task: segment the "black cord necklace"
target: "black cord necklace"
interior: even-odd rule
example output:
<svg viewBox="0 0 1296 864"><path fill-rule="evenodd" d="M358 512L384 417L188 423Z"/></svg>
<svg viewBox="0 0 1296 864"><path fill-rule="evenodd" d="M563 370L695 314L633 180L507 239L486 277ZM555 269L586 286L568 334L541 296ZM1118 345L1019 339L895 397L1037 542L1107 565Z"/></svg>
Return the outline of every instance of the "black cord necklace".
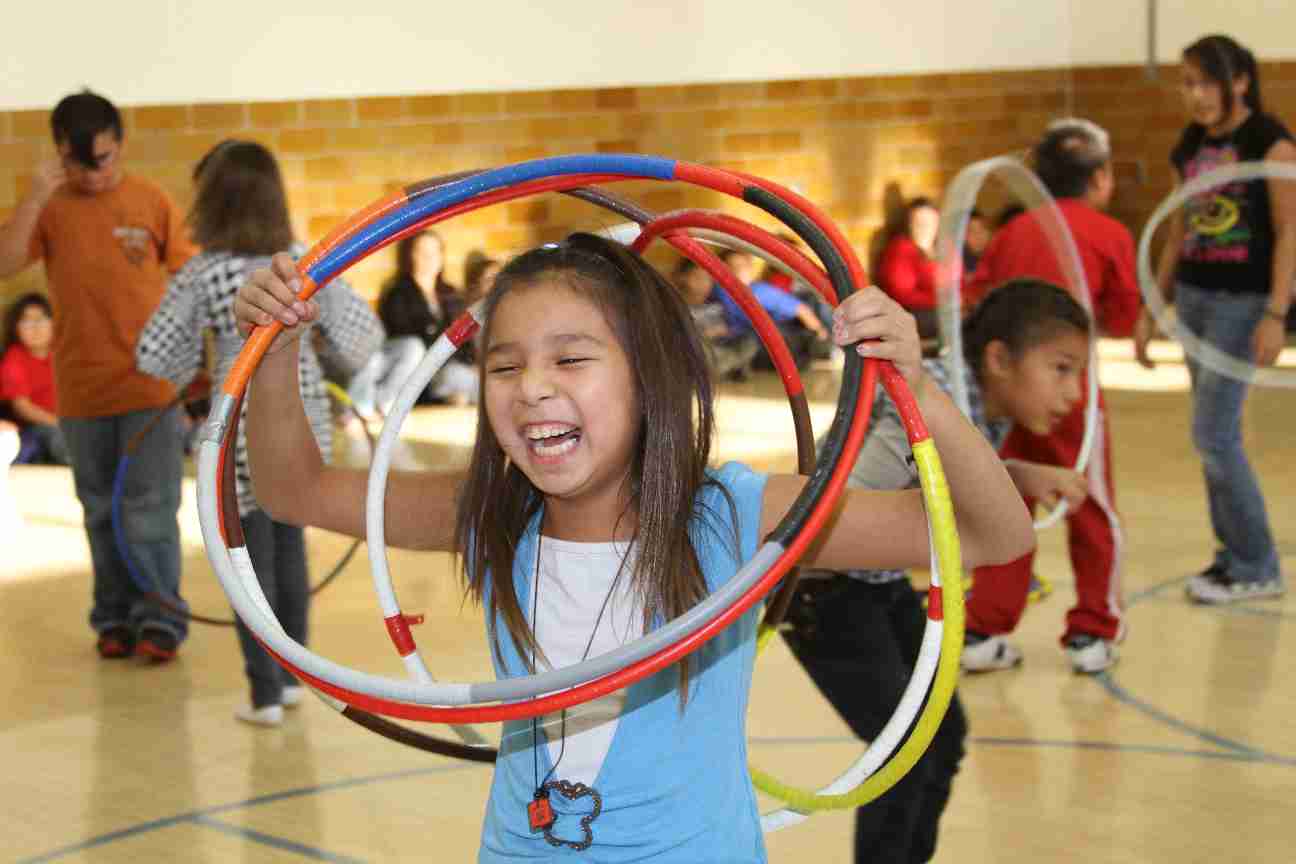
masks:
<svg viewBox="0 0 1296 864"><path fill-rule="evenodd" d="M561 717L561 739L559 755L542 782L539 777L538 764L538 723L536 717L531 719L533 746L533 775L535 779L535 793L527 808L530 827L533 832L543 830L545 839L551 846L572 848L577 851L584 851L592 845L593 835L590 825L600 815L602 808L602 797L596 789L583 783L552 779L565 753L567 709L563 709ZM581 841L567 841L552 835L552 828L557 820L548 796L554 790L569 800L589 796L593 801L593 810L579 821L584 837ZM536 540L536 562L532 590L532 617L531 621L533 644L531 664L535 670L536 657L538 598L541 576L541 556L543 536L543 518ZM624 568L624 560L614 578L603 601L581 658L582 662L587 659L602 619Z"/></svg>

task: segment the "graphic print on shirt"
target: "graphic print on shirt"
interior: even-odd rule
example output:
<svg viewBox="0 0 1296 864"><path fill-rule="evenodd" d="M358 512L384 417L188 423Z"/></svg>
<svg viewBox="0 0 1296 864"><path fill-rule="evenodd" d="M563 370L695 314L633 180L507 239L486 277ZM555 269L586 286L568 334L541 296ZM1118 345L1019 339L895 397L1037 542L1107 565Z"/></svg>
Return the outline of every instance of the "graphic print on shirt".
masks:
<svg viewBox="0 0 1296 864"><path fill-rule="evenodd" d="M1187 231L1185 235L1182 258L1197 262L1221 262L1244 263L1248 261L1253 230L1245 180L1216 188L1194 197L1185 206ZM1220 147L1205 145L1184 166L1185 181L1205 173L1238 162L1238 153L1230 143Z"/></svg>
<svg viewBox="0 0 1296 864"><path fill-rule="evenodd" d="M126 225L113 227L113 235L131 264L138 267L143 265L148 259L149 250L153 244L153 235L147 228Z"/></svg>

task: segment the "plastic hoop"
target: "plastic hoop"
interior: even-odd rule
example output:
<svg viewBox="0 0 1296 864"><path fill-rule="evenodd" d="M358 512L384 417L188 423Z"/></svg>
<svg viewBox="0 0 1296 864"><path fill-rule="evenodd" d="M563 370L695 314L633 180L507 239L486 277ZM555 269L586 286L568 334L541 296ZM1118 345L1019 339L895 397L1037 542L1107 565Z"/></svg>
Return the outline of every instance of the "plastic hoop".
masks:
<svg viewBox="0 0 1296 864"><path fill-rule="evenodd" d="M1170 316L1151 265L1151 241L1156 230L1172 212L1193 198L1228 183L1264 179L1296 180L1296 164L1268 161L1249 161L1223 166L1196 177L1167 196L1153 212L1140 236L1137 252L1139 282L1143 298L1162 332L1173 336L1181 345L1185 354L1205 368L1231 379L1262 386L1296 388L1296 371L1262 368L1233 356L1205 341L1177 319Z"/></svg>
<svg viewBox="0 0 1296 864"><path fill-rule="evenodd" d="M839 493L846 472L823 457L804 494L772 538L736 578L684 616L630 645L579 666L523 678L469 685L405 682L345 669L308 652L278 631L267 609L256 603L243 554L225 545L232 526L222 524L215 498L214 477L219 459L218 443L226 429L234 403L243 391L252 368L277 328L269 328L265 335L254 334L229 379L202 448L204 531L209 534L209 553L224 547L230 555L209 555L236 607L274 654L336 698L358 697L392 716L468 721L529 717L599 696L672 662L685 637L702 631L710 618L738 608L739 597L749 606L759 598L758 587L777 579L800 551L807 529L817 529L827 503ZM441 212L503 187L557 175L586 176L596 174L691 182L743 198L789 221L829 263L843 295L853 290L844 259L811 221L762 188L727 173L650 157L600 155L542 160L488 172L425 191L416 186L406 190L403 204L391 196L368 210L357 231L341 231L335 246L308 259L303 295L431 213ZM863 426L846 406L834 423L832 457L840 462L844 440L862 439ZM856 373L843 389L843 407L865 398ZM467 316L446 334L446 342L467 340L475 324ZM432 707L473 705L520 700L488 708ZM424 359L429 363L450 346L444 344ZM381 536L369 525L371 545ZM537 695L558 690L565 690L540 700ZM627 664L646 662L632 673ZM391 423L383 436L395 432Z"/></svg>
<svg viewBox="0 0 1296 864"><path fill-rule="evenodd" d="M726 608L717 602L716 607L722 609L711 622L703 622L693 629L679 628L686 635L674 644L643 655L646 659L630 663L646 667L631 674L629 665L617 672L608 671L624 661L623 657L610 662L609 669L588 674L584 683L561 684L550 680L531 685L541 692L564 686L574 687L566 693L538 700L526 692L522 696L498 695L489 685L446 685L446 683L425 688L435 694L417 693L413 699L398 697L401 701L393 701L384 689L385 685L409 685L355 672L359 679L376 679L379 693L371 698L364 692L349 692L337 682L315 677L306 669L299 669L294 663L298 658L285 655L302 654L315 657L283 636L281 631L276 635L277 624L269 613L255 601L255 575L248 585L248 569L239 561L239 548L230 549L223 535L227 526L221 523L220 512L215 502L215 482L212 479L223 460L221 450L222 437L228 437L232 409L246 386L247 379L278 327L271 328L267 334L255 334L240 360L251 358L244 366L246 371L241 382L227 382L220 414L213 412L213 419L205 437L200 460L200 485L204 487L202 514L205 535L208 535L209 557L238 608L239 600L246 602L253 617L263 619L254 628L267 646L288 667L301 674L308 683L341 700L346 694L359 697L357 701L365 701L395 716L429 719L441 722L456 718L474 721L528 717L567 705L573 705L634 682L701 645L708 637L740 615L777 581L790 564L784 564L798 556L813 536L831 504L824 501L840 492L846 471L839 470L844 450L852 461L863 435L863 423L859 422L858 406L872 396L871 375L865 377L870 386L843 387L843 400L829 437L832 446L825 448L825 455L836 449L833 470L827 470L827 462L832 461L822 454L813 478L807 488L808 493L813 486L821 493L821 499L804 507L801 498L789 516L775 533L773 542L766 544L732 581L712 597L719 597L728 587L742 580L750 583L739 600ZM640 175L624 170L624 164L609 172L617 179L644 176L653 179L680 179L732 194L762 207L780 218L784 218L828 264L833 284L843 289L840 293L849 294L853 290L849 273L863 272L848 251L843 257L819 229L816 210L808 218L780 199L776 187L763 181L746 183L742 178L684 163L671 163L673 176L646 172ZM306 288L301 296L309 297L315 286L326 282L362 256L412 230L426 214L416 218L387 198L365 211L350 223L350 228L336 232L303 263ZM939 461L934 459L934 453L919 460L935 469L924 470L924 492L928 499L933 519L933 544L939 547L938 539L944 532L954 539L954 560L957 561L957 536L953 534L952 507L948 500L948 490L940 482ZM471 337L477 322L465 315L443 338L423 362L440 366L456 347ZM580 165L564 165L568 171L554 171L553 174L579 174L581 170L597 170L585 167L590 161L629 160L662 163L666 160L649 160L647 157L567 157L559 160L539 160L539 163L526 163L513 169L531 169L534 172L538 166L555 167L554 163L580 163ZM504 194L486 194L506 184L488 185L457 198L454 195L445 196L451 200L442 211L433 211L422 205L427 212L439 212L450 209L463 213L462 202L472 203L487 198L507 200ZM485 701L501 701L516 698L530 700L524 706L516 703L483 709L458 709L428 708L432 704L470 705ZM949 692L943 702L935 690L923 717L935 716L930 724L933 732L948 704ZM888 391L896 395L904 393L903 382L890 366L882 368ZM906 424L912 439L919 443L915 446L916 453L926 436L920 418L914 415L916 426ZM408 210L417 210L420 189L413 187L407 190ZM914 759L926 745L916 734L909 740L915 746L902 749L901 758L907 751L915 751ZM928 620L940 620L940 588L938 582L933 586L936 602L933 604L935 617ZM860 363L852 351L848 358L848 386L852 377L849 372L858 372ZM851 389L857 401L855 416L849 416L849 401L845 398ZM769 568L762 576L758 568L751 567L758 562L772 561ZM448 186L481 181L485 175L476 175ZM961 645L961 628L948 628ZM384 429L384 439L393 434L398 424L389 424L391 431ZM430 198L438 190L448 188L446 183L427 191ZM584 698L571 697L576 690L589 690ZM330 675L329 662L316 657ZM938 529L938 520L946 520L943 532ZM511 169L499 169L485 174L498 174ZM842 430L846 420L850 422L850 430ZM276 646L286 649L281 655L275 650ZM928 439L925 450L934 451ZM235 373L231 373L231 380L237 378L238 365ZM590 182L587 176L580 177L581 182ZM379 230L373 230L374 222L381 225ZM883 774L876 775L879 782L885 779ZM755 569L744 578L744 571ZM572 676L569 670L558 670ZM449 701L443 701L442 696L449 696ZM896 779L905 769L898 770ZM952 693L952 678L948 690ZM519 181L525 184L530 178ZM546 676L531 676L538 679Z"/></svg>
<svg viewBox="0 0 1296 864"><path fill-rule="evenodd" d="M971 410L965 376L961 323L962 251L971 214L982 186L992 175L1006 184L1023 204L1036 215L1067 281L1066 286L1091 317L1091 325L1085 429L1074 470L1084 473L1090 458L1099 419L1096 332L1091 294L1075 242L1056 201L1035 174L1015 157L999 156L975 162L961 170L952 183L942 209L937 244L942 262L938 278L939 320L942 342L947 349L944 360L950 375L955 401L963 413L970 416ZM1064 499L1034 524L1037 531L1054 525L1068 511Z"/></svg>

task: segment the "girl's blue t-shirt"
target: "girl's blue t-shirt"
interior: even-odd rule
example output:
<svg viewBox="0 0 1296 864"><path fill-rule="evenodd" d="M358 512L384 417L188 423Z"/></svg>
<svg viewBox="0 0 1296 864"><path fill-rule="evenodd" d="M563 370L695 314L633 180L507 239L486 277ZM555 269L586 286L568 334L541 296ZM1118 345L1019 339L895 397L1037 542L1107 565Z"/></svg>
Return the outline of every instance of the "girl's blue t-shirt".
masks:
<svg viewBox="0 0 1296 864"><path fill-rule="evenodd" d="M569 859L585 862L765 862L766 856L755 796L748 772L746 718L759 610L758 605L696 652L687 701L681 711L677 667L670 666L628 688L626 703L606 758L594 785L602 798L602 812L590 825L594 843L584 851L549 845L542 832L530 831L527 807L534 798L536 757L542 779L552 766L543 737L534 748L530 721L506 721L481 836L480 862ZM700 492L690 532L710 592L729 580L757 550L765 477L733 461L709 474L732 498L733 510L721 489L709 484ZM590 797L569 801L555 791L549 795L557 820L552 829L553 836L576 843L584 837L579 821L593 810ZM535 518L519 542L513 573L518 598L524 609L529 600L539 518ZM501 619L496 621L502 656L494 658L497 677L525 675L525 663Z"/></svg>

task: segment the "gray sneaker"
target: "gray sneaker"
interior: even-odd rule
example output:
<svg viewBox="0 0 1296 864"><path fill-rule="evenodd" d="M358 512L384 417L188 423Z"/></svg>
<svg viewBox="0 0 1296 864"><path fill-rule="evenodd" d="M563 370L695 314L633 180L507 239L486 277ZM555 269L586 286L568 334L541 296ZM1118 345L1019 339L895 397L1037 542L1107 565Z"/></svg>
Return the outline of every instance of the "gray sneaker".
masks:
<svg viewBox="0 0 1296 864"><path fill-rule="evenodd" d="M969 640L965 644L961 659L961 668L967 672L986 672L1012 668L1021 664L1023 657L1021 650L1000 635L986 637L978 641Z"/></svg>
<svg viewBox="0 0 1296 864"><path fill-rule="evenodd" d="M1279 577L1263 580L1237 580L1220 568L1208 568L1208 570L1190 579L1186 589L1189 599L1197 603L1211 605L1219 605L1259 599L1268 599L1282 597L1286 590L1283 579Z"/></svg>
<svg viewBox="0 0 1296 864"><path fill-rule="evenodd" d="M1067 639L1065 649L1074 671L1083 674L1097 674L1115 665L1119 656L1115 642L1089 634L1076 634Z"/></svg>

